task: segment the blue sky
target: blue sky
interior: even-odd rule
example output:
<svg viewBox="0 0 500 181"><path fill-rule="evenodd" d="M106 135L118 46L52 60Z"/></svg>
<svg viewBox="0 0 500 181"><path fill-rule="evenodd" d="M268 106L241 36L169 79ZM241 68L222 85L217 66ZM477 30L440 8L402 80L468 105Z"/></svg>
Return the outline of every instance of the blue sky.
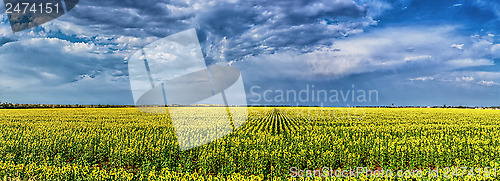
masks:
<svg viewBox="0 0 500 181"><path fill-rule="evenodd" d="M496 1L478 0L445 0L441 1L421 0L354 0L290 1L253 1L223 0L211 1L141 0L109 1L87 0L81 2L67 14L46 24L13 34L5 12L0 21L0 101L20 103L85 104L134 104L128 77L127 58L139 49L156 40L192 28L197 28L200 41L205 58L209 63L228 64L241 70L248 100L256 100L256 94L262 95L265 90L302 90L314 84L316 90L339 91L378 90L378 101L364 102L354 101L324 102L312 101L299 103L306 105L340 106L355 105L454 105L485 106L500 105L500 3ZM281 102L249 101L254 104L298 104L296 101ZM259 87L251 94L250 89L255 86ZM0 12L6 11L2 5ZM271 98L277 94L267 94Z"/></svg>

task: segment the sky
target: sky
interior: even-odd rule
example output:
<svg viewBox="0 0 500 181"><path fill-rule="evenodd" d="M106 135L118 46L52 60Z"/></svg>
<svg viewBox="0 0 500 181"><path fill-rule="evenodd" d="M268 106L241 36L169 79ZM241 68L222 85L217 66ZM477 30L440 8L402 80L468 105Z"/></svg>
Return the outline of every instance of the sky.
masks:
<svg viewBox="0 0 500 181"><path fill-rule="evenodd" d="M240 69L248 104L318 105L323 106L388 105L413 105L417 106L436 105L500 106L500 2L485 0L324 0L317 1L301 0L252 1L248 0L201 0L197 1L157 0L124 0L120 1L82 0L70 12L54 20L24 31L13 33L4 6L0 7L2 14L0 25L0 102L52 104L134 104L128 72L128 60L135 52L157 40L192 28L196 29L206 64L221 64ZM302 97L279 96L287 92L309 92ZM327 92L327 96L317 96L312 92Z"/></svg>

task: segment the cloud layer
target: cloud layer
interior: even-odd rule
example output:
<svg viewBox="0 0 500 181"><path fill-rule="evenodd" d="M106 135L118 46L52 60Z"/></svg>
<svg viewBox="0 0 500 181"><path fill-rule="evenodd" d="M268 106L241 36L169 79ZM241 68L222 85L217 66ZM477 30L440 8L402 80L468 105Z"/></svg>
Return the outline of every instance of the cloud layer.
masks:
<svg viewBox="0 0 500 181"><path fill-rule="evenodd" d="M492 1L472 1L458 4L454 1L426 2L406 0L394 1L376 0L260 1L217 0L205 1L158 1L146 0L104 1L90 0L81 2L69 13L53 21L32 29L13 34L5 14L0 19L0 76L0 101L31 103L132 104L132 100L128 81L127 58L139 49L158 39L191 28L197 28L205 58L210 63L232 64L243 71L247 85L262 84L274 85L293 80L297 82L319 82L340 81L371 85L369 78L359 82L356 76L385 77L384 87L400 87L411 86L423 90L437 87L443 91L451 87L484 91L489 95L496 92L500 82L498 75L500 52L498 25L500 18L499 3ZM388 90L387 95L398 94ZM422 100L427 95L421 93Z"/></svg>

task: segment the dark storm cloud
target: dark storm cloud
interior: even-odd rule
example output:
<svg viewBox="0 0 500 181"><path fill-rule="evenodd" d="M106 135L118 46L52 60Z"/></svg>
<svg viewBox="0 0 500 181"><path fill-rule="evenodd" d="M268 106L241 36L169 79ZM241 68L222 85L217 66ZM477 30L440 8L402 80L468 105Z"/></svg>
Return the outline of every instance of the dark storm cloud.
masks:
<svg viewBox="0 0 500 181"><path fill-rule="evenodd" d="M280 51L310 51L333 42L335 38L362 32L363 28L373 23L372 19L366 16L366 8L348 0L328 1L285 1L281 2L271 1L155 1L151 0L141 1L110 1L90 0L81 2L69 13L53 21L37 27L14 34L8 28L8 21L4 14L0 29L3 39L0 51L3 65L0 70L4 79L0 85L1 97L9 95L21 102L29 102L35 96L16 96L16 92L23 95L37 95L41 89L50 90L45 93L46 100L65 100L54 98L54 89L75 91L75 87L79 87L82 92L94 92L94 96L102 96L107 92L102 90L104 82L113 83L115 88L128 89L128 84L123 77L127 75L125 60L131 53L157 39L191 28L198 28L203 50L209 61L226 61L242 59L243 57L274 53ZM93 84L102 86L81 86ZM41 97L37 102L44 102Z"/></svg>
<svg viewBox="0 0 500 181"><path fill-rule="evenodd" d="M334 38L350 35L367 26L374 23L366 14L366 8L348 0L326 1L241 1L237 2L225 1L108 1L92 0L79 3L78 7L72 11L70 21L78 25L94 27L98 25L100 31L115 36L124 35L140 37L147 36L164 37L189 28L198 28L200 32L200 37L204 51L208 59L219 61L225 61L240 59L244 56L266 53L273 53L278 50L285 49L290 49L307 51L326 44L331 44Z"/></svg>
<svg viewBox="0 0 500 181"><path fill-rule="evenodd" d="M202 44L208 57L220 61L236 60L248 56L273 53L280 50L286 50L309 51L321 46L333 43L333 39L339 37L346 36L373 23L370 18L365 17L366 13L365 9L351 1L322 1L318 2L302 1L281 2L277 1L260 1L258 2L228 3L221 4L214 8L208 8L203 10L196 16L195 20L199 25L202 32Z"/></svg>

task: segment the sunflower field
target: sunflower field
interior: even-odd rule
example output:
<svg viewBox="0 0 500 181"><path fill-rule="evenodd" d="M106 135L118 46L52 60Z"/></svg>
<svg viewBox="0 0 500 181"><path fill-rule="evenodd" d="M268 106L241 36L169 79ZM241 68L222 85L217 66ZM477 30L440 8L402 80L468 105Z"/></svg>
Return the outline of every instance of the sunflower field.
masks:
<svg viewBox="0 0 500 181"><path fill-rule="evenodd" d="M459 179L487 180L496 179L500 161L500 111L493 110L424 108L330 108L308 107L237 107L248 114L246 121L233 131L229 131L224 137L181 152L172 119L166 114L143 113L134 108L73 108L51 109L0 109L0 179L5 180L333 180L342 179L365 180L390 179L435 180ZM185 115L209 114L193 108ZM214 108L206 107L207 112ZM196 124L197 118L191 118ZM204 139L202 134L198 139Z"/></svg>

